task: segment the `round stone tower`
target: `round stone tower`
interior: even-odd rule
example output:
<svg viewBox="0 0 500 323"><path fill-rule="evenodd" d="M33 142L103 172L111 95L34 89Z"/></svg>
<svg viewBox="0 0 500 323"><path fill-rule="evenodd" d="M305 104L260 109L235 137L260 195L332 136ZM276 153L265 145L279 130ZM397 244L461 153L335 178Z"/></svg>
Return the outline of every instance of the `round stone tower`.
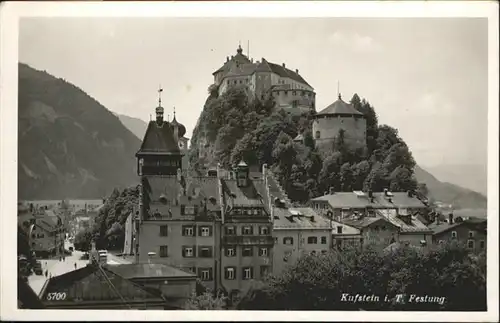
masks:
<svg viewBox="0 0 500 323"><path fill-rule="evenodd" d="M364 148L366 145L366 120L365 116L350 104L343 101L339 93L338 100L328 106L313 116L313 122L312 129L316 147L322 152L332 151L335 139L338 135L340 130L344 129L344 141L346 145L353 148Z"/></svg>

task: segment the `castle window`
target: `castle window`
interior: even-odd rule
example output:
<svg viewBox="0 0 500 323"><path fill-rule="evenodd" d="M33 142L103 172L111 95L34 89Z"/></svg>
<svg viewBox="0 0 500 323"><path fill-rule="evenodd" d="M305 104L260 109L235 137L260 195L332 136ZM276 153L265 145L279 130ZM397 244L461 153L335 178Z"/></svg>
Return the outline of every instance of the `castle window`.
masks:
<svg viewBox="0 0 500 323"><path fill-rule="evenodd" d="M316 139L320 139L320 131L316 131L315 136Z"/></svg>
<svg viewBox="0 0 500 323"><path fill-rule="evenodd" d="M239 84L242 84L242 80L239 80Z"/></svg>

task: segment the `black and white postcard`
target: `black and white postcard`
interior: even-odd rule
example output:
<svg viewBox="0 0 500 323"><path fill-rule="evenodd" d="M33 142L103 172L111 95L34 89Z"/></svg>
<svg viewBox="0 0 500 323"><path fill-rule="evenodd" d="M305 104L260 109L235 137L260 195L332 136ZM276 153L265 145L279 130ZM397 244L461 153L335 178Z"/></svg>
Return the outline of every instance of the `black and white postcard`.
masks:
<svg viewBox="0 0 500 323"><path fill-rule="evenodd" d="M1 20L1 314L4 320L241 320L498 321L498 9L498 3L490 2L290 2L80 2L2 3ZM209 316L199 310L212 310Z"/></svg>

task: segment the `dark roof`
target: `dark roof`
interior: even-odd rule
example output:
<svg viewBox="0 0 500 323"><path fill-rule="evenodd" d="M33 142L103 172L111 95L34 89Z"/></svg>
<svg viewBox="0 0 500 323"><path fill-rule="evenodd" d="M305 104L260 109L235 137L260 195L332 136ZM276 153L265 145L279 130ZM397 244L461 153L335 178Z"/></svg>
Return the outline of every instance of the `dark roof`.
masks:
<svg viewBox="0 0 500 323"><path fill-rule="evenodd" d="M156 121L150 121L147 128L145 135L138 154L145 152L163 153L170 154L181 154L177 143L174 137L172 126L168 122L164 121L162 125L158 125Z"/></svg>
<svg viewBox="0 0 500 323"><path fill-rule="evenodd" d="M228 72L225 76L245 76L252 75L254 72L256 68L256 64L251 63L247 63L241 64L237 63L239 64L233 64L230 68Z"/></svg>
<svg viewBox="0 0 500 323"><path fill-rule="evenodd" d="M222 186L226 203L232 199L234 206L263 206L267 209L267 195L265 185L263 179L248 179L248 186L244 187L239 187L236 180L228 179L222 179Z"/></svg>
<svg viewBox="0 0 500 323"><path fill-rule="evenodd" d="M18 307L21 309L41 309L45 307L39 298L30 286L20 276L18 279L18 285L17 287L18 291L17 295L18 301Z"/></svg>
<svg viewBox="0 0 500 323"><path fill-rule="evenodd" d="M438 224L435 222L428 224L429 229L431 229L432 230L434 235L442 233L457 227L465 224L465 222L457 222L450 224L447 222L443 222L439 224Z"/></svg>
<svg viewBox="0 0 500 323"><path fill-rule="evenodd" d="M340 94L338 100L328 106L324 109L317 113L317 115L333 115L337 114L344 115L358 115L363 116L363 114L354 108L351 104L347 103L342 100Z"/></svg>
<svg viewBox="0 0 500 323"><path fill-rule="evenodd" d="M171 127L178 126L179 130L178 131L178 138L179 138L183 137L186 132L186 129L184 125L180 123L176 120L175 111L174 112L174 117L172 121L170 123Z"/></svg>
<svg viewBox="0 0 500 323"><path fill-rule="evenodd" d="M221 209L220 201L220 197L218 181L218 177L189 177L188 180L186 193L189 195L199 196L204 199L208 199L215 198L215 204L207 203L209 211L217 211Z"/></svg>
<svg viewBox="0 0 500 323"><path fill-rule="evenodd" d="M47 281L40 294L40 297L43 301L46 307L70 307L77 306L83 302L92 303L107 302L121 304L123 303L122 298L129 303L163 303L164 301L160 295L146 290L142 287L124 278L105 267L99 267L95 265L86 265L88 266L52 278ZM47 301L47 295L54 292L67 294L65 300L61 300Z"/></svg>
<svg viewBox="0 0 500 323"><path fill-rule="evenodd" d="M275 64L267 61L263 59L263 61L267 62L267 63L272 71L282 77L287 77L299 82L303 83L309 86L310 86L301 75L286 68L281 65Z"/></svg>
<svg viewBox="0 0 500 323"><path fill-rule="evenodd" d="M230 58L230 60L225 62L222 67L221 67L212 74L215 74L219 72L228 72L233 65L236 65L236 63L241 64L251 63L251 62L246 55L245 55L238 49L236 55Z"/></svg>
<svg viewBox="0 0 500 323"><path fill-rule="evenodd" d="M133 264L111 265L106 266L106 268L115 273L127 279L148 278L195 278L198 276L196 274L189 272L183 270L175 267L164 264L149 264Z"/></svg>
<svg viewBox="0 0 500 323"><path fill-rule="evenodd" d="M178 180L177 175L165 175L161 176L143 176L143 194L147 194L147 198L151 201L159 201L161 196L168 200L170 204L174 204L175 199L179 197L183 189L181 184Z"/></svg>
<svg viewBox="0 0 500 323"><path fill-rule="evenodd" d="M411 197L405 192L392 192L391 201L390 203L387 196L385 196L383 192L374 192L373 195L374 199L372 203L366 192L361 196L360 196L353 192L336 192L333 194L329 194L312 199L312 201L324 201L329 203L334 208L365 208L369 207L378 208L426 208L427 206L415 196Z"/></svg>
<svg viewBox="0 0 500 323"><path fill-rule="evenodd" d="M376 211L394 225L398 227L402 233L419 232L431 232L431 229L429 228L423 223L415 216L409 216L407 223L397 214L397 210L393 209L381 209Z"/></svg>

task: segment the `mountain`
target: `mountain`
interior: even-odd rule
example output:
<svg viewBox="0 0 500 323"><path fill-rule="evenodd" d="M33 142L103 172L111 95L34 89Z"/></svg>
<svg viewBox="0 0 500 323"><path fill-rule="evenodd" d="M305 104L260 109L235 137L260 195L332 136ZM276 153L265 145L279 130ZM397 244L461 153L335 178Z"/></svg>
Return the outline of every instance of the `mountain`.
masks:
<svg viewBox="0 0 500 323"><path fill-rule="evenodd" d="M424 167L430 172L435 175L435 177L441 181L447 182L479 192L484 195L487 195L487 169L486 165L462 164L452 165L454 164L445 164L447 165L430 166Z"/></svg>
<svg viewBox="0 0 500 323"><path fill-rule="evenodd" d="M129 130L138 138L141 140L143 139L147 128L147 123L144 121L140 119L131 117L125 115L115 114L119 119L124 126Z"/></svg>
<svg viewBox="0 0 500 323"><path fill-rule="evenodd" d="M55 77L44 71L38 71L25 64L19 63L19 84L18 101L19 119L18 136L19 140L18 161L18 190L20 199L100 198L110 193L113 188L133 185L137 183L135 154L140 145L140 140L120 122L120 120L96 100L87 94L83 90L61 78Z"/></svg>
<svg viewBox="0 0 500 323"><path fill-rule="evenodd" d="M485 196L479 193L453 184L446 182L441 182L434 176L425 170L418 166L415 166L415 175L418 181L426 184L429 191L429 196L436 200L444 203L445 204L452 204L455 209L487 209L487 200Z"/></svg>

